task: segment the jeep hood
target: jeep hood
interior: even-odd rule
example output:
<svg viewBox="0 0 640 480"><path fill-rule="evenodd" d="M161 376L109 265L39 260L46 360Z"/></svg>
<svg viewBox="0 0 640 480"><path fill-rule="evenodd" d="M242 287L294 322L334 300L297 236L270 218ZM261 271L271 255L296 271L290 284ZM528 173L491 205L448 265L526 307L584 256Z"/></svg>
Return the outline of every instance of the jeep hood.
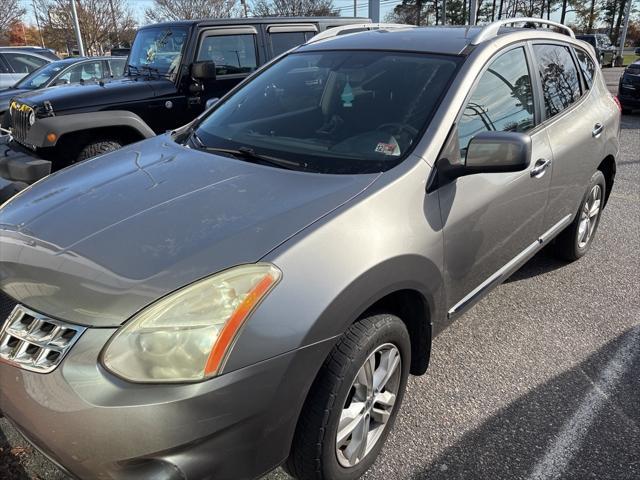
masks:
<svg viewBox="0 0 640 480"><path fill-rule="evenodd" d="M375 180L376 175L347 176L304 173L248 163L241 160L199 152L177 144L164 135L82 163L54 174L24 191L0 209L0 289L26 306L52 317L87 325L116 326L153 301L194 281L238 264L256 262L274 248L324 215L356 196Z"/></svg>
<svg viewBox="0 0 640 480"><path fill-rule="evenodd" d="M13 88L11 88L4 90L0 90L0 112L3 112L9 109L10 102L13 97L20 95L26 92L30 92L30 90Z"/></svg>
<svg viewBox="0 0 640 480"><path fill-rule="evenodd" d="M36 108L42 106L46 100L51 103L55 114L60 114L69 111L75 113L86 111L94 111L104 105L113 106L147 99L154 96L159 92L164 91L168 88L175 90L173 83L166 79L149 79L145 77L125 77L100 83L94 82L79 83L59 86L34 91L20 96L19 101Z"/></svg>

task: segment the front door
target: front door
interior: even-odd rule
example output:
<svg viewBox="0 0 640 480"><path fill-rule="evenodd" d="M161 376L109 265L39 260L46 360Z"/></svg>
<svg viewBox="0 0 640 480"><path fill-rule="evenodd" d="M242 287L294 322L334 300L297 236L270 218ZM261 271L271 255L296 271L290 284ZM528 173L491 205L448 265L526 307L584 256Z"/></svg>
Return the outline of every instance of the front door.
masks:
<svg viewBox="0 0 640 480"><path fill-rule="evenodd" d="M551 175L552 162L546 163L547 167L537 174L532 169L553 158L546 130L536 127L536 119L532 77L523 45L498 54L489 64L472 91L457 123L457 133L461 158L465 157L467 145L475 135L484 131L528 132L532 139L532 158L530 168L521 172L478 174L461 177L439 189L439 194L445 241L445 282L450 316L457 314L473 303L485 289L492 286L501 270L515 263L537 249L537 240L544 232L543 221Z"/></svg>

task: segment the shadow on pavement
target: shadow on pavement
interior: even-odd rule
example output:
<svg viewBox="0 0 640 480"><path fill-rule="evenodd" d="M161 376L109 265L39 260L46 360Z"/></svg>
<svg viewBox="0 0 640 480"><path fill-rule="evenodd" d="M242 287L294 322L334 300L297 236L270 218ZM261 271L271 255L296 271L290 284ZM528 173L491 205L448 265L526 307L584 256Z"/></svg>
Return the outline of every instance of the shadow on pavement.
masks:
<svg viewBox="0 0 640 480"><path fill-rule="evenodd" d="M464 480L489 479L527 479L558 478L576 480L591 478L602 480L628 480L640 478L640 375L640 324L614 340L573 369L554 378L505 408L450 447L425 470L413 474L411 480L456 479ZM583 412L587 394L601 408L585 409L594 416L586 415L591 422L576 430L583 433L582 443L573 440L567 444L576 447L575 455L559 456L553 468L558 470L558 476L531 477L531 473L567 422L574 419L577 411ZM600 390L595 386L606 367L624 345L632 347L626 358L624 371L608 392ZM562 467L563 459L569 460L565 471Z"/></svg>
<svg viewBox="0 0 640 480"><path fill-rule="evenodd" d="M567 262L561 260L554 256L549 245L544 248L533 257L518 270L509 277L504 283L510 283L528 279L536 276L562 268L566 266Z"/></svg>
<svg viewBox="0 0 640 480"><path fill-rule="evenodd" d="M20 456L27 454L21 450L15 450L9 443L1 429L0 431L0 479L13 480L29 480L30 478L20 462Z"/></svg>

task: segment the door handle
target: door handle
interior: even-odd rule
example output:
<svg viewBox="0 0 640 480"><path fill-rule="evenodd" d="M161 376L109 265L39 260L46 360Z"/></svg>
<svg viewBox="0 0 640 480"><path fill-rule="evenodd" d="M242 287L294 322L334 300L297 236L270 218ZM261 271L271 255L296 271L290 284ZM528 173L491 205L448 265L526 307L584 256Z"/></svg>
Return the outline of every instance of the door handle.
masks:
<svg viewBox="0 0 640 480"><path fill-rule="evenodd" d="M604 125L597 123L594 127L592 131L592 136L595 137L599 136L603 131L604 129Z"/></svg>
<svg viewBox="0 0 640 480"><path fill-rule="evenodd" d="M552 161L551 159L540 159L536 161L534 166L530 172L531 177L540 178L543 176L547 168L551 165Z"/></svg>

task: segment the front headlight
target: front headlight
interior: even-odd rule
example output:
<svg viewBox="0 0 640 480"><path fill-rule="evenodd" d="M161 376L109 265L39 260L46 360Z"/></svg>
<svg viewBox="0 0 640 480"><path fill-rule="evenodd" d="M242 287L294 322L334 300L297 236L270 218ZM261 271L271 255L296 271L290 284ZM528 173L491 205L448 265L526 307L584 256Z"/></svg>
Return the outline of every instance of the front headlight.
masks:
<svg viewBox="0 0 640 480"><path fill-rule="evenodd" d="M281 271L271 264L254 264L235 267L189 285L155 302L134 316L111 338L102 355L103 365L113 373L125 379L136 382L180 382L201 380L215 375L220 372L240 329L251 312L277 283L281 276Z"/></svg>

